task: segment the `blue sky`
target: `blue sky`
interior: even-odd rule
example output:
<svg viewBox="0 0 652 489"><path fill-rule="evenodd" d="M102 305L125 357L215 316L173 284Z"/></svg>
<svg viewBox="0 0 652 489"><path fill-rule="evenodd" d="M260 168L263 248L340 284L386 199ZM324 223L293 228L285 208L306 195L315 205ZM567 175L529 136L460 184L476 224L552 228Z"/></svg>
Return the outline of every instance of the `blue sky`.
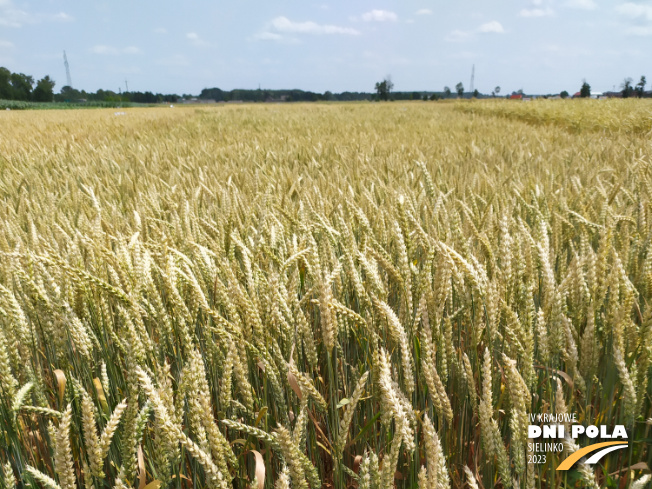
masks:
<svg viewBox="0 0 652 489"><path fill-rule="evenodd" d="M468 89L472 67L475 63L475 88L488 94L498 84L504 93L523 88L527 93L575 92L585 78L596 92L617 88L626 76L637 82L642 74L652 78L652 0L517 0L446 2L421 0L299 1L295 0L218 2L187 0L183 2L158 1L0 0L0 66L39 77L48 74L57 81L57 91L66 83L62 52L67 51L74 88L124 90L126 79L131 90L198 94L203 87L238 88L297 88L316 91L372 91L375 82L390 74L398 91L438 90L461 81Z"/></svg>

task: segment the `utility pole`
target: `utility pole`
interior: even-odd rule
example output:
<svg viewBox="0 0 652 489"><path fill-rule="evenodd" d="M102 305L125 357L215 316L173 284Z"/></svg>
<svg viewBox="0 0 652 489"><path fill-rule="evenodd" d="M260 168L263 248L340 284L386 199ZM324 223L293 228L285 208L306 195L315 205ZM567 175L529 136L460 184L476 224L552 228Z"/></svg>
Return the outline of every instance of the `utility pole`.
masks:
<svg viewBox="0 0 652 489"><path fill-rule="evenodd" d="M129 92L128 83L128 82L125 78L125 82L126 92Z"/></svg>

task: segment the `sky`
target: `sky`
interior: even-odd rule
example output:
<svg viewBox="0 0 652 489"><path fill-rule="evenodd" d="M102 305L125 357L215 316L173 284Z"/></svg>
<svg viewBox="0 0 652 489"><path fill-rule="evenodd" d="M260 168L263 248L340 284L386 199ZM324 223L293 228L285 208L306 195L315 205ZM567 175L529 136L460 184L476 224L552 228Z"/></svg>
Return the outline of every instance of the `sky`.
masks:
<svg viewBox="0 0 652 489"><path fill-rule="evenodd" d="M47 74L56 81L55 92L67 83L62 52L67 53L74 88L94 91L99 88L121 90L144 91L197 94L205 87L282 89L297 88L319 92L372 91L375 83L390 74L396 91L438 91L462 82L468 91L475 64L475 89L487 94L500 85L502 95L521 89L532 94L578 91L585 78L595 92L617 89L627 76L638 82L642 74L652 78L652 0L517 0L447 2L420 0L298 1L294 0L217 2L204 0L168 1L0 0L0 66L40 78Z"/></svg>

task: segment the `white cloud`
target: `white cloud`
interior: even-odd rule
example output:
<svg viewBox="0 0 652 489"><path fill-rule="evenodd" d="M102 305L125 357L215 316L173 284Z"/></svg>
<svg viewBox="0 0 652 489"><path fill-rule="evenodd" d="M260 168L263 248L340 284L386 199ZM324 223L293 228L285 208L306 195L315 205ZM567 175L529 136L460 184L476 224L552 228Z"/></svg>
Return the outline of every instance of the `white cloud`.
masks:
<svg viewBox="0 0 652 489"><path fill-rule="evenodd" d="M14 46L14 44L12 42L4 40L0 40L0 49L6 49L13 48Z"/></svg>
<svg viewBox="0 0 652 489"><path fill-rule="evenodd" d="M505 31L501 23L497 21L491 21L481 25L473 31L454 30L445 37L445 41L450 42L462 42L471 40L476 34L503 34Z"/></svg>
<svg viewBox="0 0 652 489"><path fill-rule="evenodd" d="M68 14L61 12L56 14L42 13L35 14L19 8L14 5L12 0L0 0L0 26L6 27L19 28L27 24L37 24L43 22L69 22L75 19Z"/></svg>
<svg viewBox="0 0 652 489"><path fill-rule="evenodd" d="M652 36L652 26L633 26L629 28L625 31L629 34L637 36Z"/></svg>
<svg viewBox="0 0 652 489"><path fill-rule="evenodd" d="M194 32L189 32L186 34L186 38L194 45L200 47L208 46L210 44L199 37L201 36Z"/></svg>
<svg viewBox="0 0 652 489"><path fill-rule="evenodd" d="M168 33L167 29L166 29L162 27L158 27L153 30L154 33L159 34L166 34Z"/></svg>
<svg viewBox="0 0 652 489"><path fill-rule="evenodd" d="M184 56L180 54L173 54L175 55L170 55L156 61L156 64L163 66L172 67L182 67L189 66L190 64L189 60Z"/></svg>
<svg viewBox="0 0 652 489"><path fill-rule="evenodd" d="M565 5L570 8L580 9L585 10L594 10L598 7L594 0L568 0Z"/></svg>
<svg viewBox="0 0 652 489"><path fill-rule="evenodd" d="M631 25L624 31L628 34L638 36L652 36L652 4L646 4L630 2L626 2L617 6L616 7L616 11L634 25Z"/></svg>
<svg viewBox="0 0 652 489"><path fill-rule="evenodd" d="M467 40L471 38L471 33L467 31L458 30L454 30L445 37L445 40L449 42L462 42Z"/></svg>
<svg viewBox="0 0 652 489"><path fill-rule="evenodd" d="M497 21L491 21L481 25L477 30L480 33L505 33L503 26Z"/></svg>
<svg viewBox="0 0 652 489"><path fill-rule="evenodd" d="M91 52L95 54L102 55L118 55L120 51L116 48L111 46L103 45L96 45L91 48Z"/></svg>
<svg viewBox="0 0 652 489"><path fill-rule="evenodd" d="M123 52L126 54L142 54L142 52L138 47L134 46L129 46L125 48L124 47Z"/></svg>
<svg viewBox="0 0 652 489"><path fill-rule="evenodd" d="M398 20L398 16L394 12L383 10L374 9L368 12L364 13L361 17L363 21L368 22L394 22Z"/></svg>
<svg viewBox="0 0 652 489"><path fill-rule="evenodd" d="M70 22L74 20L74 18L68 14L64 12L60 12L50 17L53 21L64 22Z"/></svg>
<svg viewBox="0 0 652 489"><path fill-rule="evenodd" d="M425 8L423 9L419 9L416 13L416 15L430 15L434 12L432 10Z"/></svg>
<svg viewBox="0 0 652 489"><path fill-rule="evenodd" d="M641 4L630 2L626 2L626 3L616 6L616 11L624 16L632 19L648 21L652 21L652 5Z"/></svg>
<svg viewBox="0 0 652 489"><path fill-rule="evenodd" d="M283 16L280 16L273 19L270 23L270 28L280 33L305 34L311 34L315 35L326 34L353 35L359 35L360 33L355 29L347 27L343 27L334 25L318 24L312 21L294 22Z"/></svg>
<svg viewBox="0 0 652 489"><path fill-rule="evenodd" d="M119 49L113 46L105 45L94 45L90 50L93 54L115 56L121 54L127 54L131 55L136 54L141 54L142 52L138 47L132 46L127 47L122 49Z"/></svg>
<svg viewBox="0 0 652 489"><path fill-rule="evenodd" d="M358 30L348 27L326 24L321 24L311 21L296 22L291 20L284 16L278 16L267 23L263 29L249 38L249 40L260 41L272 41L289 44L295 44L301 42L298 38L294 36L303 34L310 35L351 35L353 36L361 34Z"/></svg>
<svg viewBox="0 0 652 489"><path fill-rule="evenodd" d="M554 15L554 11L550 7L546 8L523 9L519 12L519 16L529 18L533 18L550 16Z"/></svg>
<svg viewBox="0 0 652 489"><path fill-rule="evenodd" d="M257 40L266 40L279 41L285 38L281 34L270 32L264 31L254 35L253 38Z"/></svg>
<svg viewBox="0 0 652 489"><path fill-rule="evenodd" d="M27 23L32 23L36 20L32 16L25 11L14 6L11 0L2 0L0 3L0 26L19 28L20 27Z"/></svg>
<svg viewBox="0 0 652 489"><path fill-rule="evenodd" d="M296 44L301 43L299 39L295 37L284 35L275 32L263 31L252 36L249 40L260 41L273 41L285 44Z"/></svg>

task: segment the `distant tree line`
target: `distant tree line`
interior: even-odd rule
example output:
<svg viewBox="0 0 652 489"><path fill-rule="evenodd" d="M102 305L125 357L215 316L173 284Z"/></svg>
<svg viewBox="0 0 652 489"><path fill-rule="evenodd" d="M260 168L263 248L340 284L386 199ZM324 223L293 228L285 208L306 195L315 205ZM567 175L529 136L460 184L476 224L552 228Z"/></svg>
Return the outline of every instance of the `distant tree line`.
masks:
<svg viewBox="0 0 652 489"><path fill-rule="evenodd" d="M13 73L5 67L0 67L0 99L5 100L42 102L66 102L77 103L87 101L120 103L124 102L150 104L163 102L174 103L180 98L175 94L155 94L151 92L129 92L117 93L113 91L100 89L95 92L90 92L75 89L69 86L64 86L58 94L54 93L55 82L48 75L37 81L32 76L21 73Z"/></svg>
<svg viewBox="0 0 652 489"><path fill-rule="evenodd" d="M455 87L456 97L448 86L444 87L443 91L437 92L425 91L419 92L415 91L411 92L392 92L394 85L389 75L381 81L375 84L375 93L372 100L381 101L406 100L424 100L422 101L445 99L457 97L458 98L486 98L490 96L482 94L476 89L471 92L465 92L462 82L457 83ZM490 95L495 98L501 89L498 85Z"/></svg>
<svg viewBox="0 0 652 489"><path fill-rule="evenodd" d="M393 92L391 80L377 83L376 92L353 92L347 91L339 93L328 91L321 93L296 89L290 90L248 89L236 89L228 91L217 88L206 88L201 91L198 99L207 100L214 100L218 102L240 101L247 102L305 102L328 101L353 101L388 100L413 100L432 99L441 98L445 96L443 92L418 91ZM185 93L182 98L189 99L194 96Z"/></svg>
<svg viewBox="0 0 652 489"><path fill-rule="evenodd" d="M462 82L456 83L454 91L447 86L441 91L417 91L395 92L391 77L387 76L382 81L375 83L374 92L348 92L334 93L330 91L321 93L297 89L285 90L255 89L245 89L223 90L219 88L204 88L198 97L203 100L214 100L218 102L240 101L245 102L295 102L346 101L437 100L443 98L482 98L499 96L501 89L498 85L489 96L476 91L466 93ZM182 95L132 91L120 92L100 89L95 92L88 92L68 86L63 86L59 93L54 93L55 82L47 75L37 81L31 76L20 73L13 73L6 68L0 66L0 99L18 101L83 103L88 102L96 102L116 104L123 103L153 104L160 103L174 103L182 99L192 99L196 97L188 94ZM621 85L621 92L608 92L604 95L627 97L651 97L652 92L645 92L646 79L644 75L636 85L631 78L626 78ZM591 86L584 80L578 96L591 97ZM570 96L566 90L559 95L563 98ZM523 95L523 90L511 93Z"/></svg>
<svg viewBox="0 0 652 489"><path fill-rule="evenodd" d="M0 67L0 99L11 100L45 102L52 101L55 82L47 75L41 79L35 82L34 77L20 73L13 73L5 67Z"/></svg>
<svg viewBox="0 0 652 489"><path fill-rule="evenodd" d="M611 97L616 97L627 98L634 97L639 98L648 97L646 98L652 97L652 92L647 92L645 90L647 83L646 77L644 75L640 77L639 81L635 86L632 78L628 77L624 79L620 86L620 91L607 92L603 95ZM584 98L591 97L591 87L587 81L584 79L579 92L579 97ZM568 96L568 92L564 91L561 98L565 98L564 93Z"/></svg>
<svg viewBox="0 0 652 489"><path fill-rule="evenodd" d="M652 94L646 94L645 89L647 82L645 76L641 76L640 80L634 87L632 78L629 77L625 78L621 85L621 95L623 98L636 97L642 98L643 97L652 95Z"/></svg>
<svg viewBox="0 0 652 489"><path fill-rule="evenodd" d="M54 96L54 100L58 102L66 102L75 103L87 101L88 102L103 102L122 103L126 102L133 103L149 104L162 103L175 103L180 97L175 94L166 94L154 93L149 91L143 92L133 91L116 93L115 91L99 89L95 92L87 92L84 90L78 90L68 86L64 86L59 93Z"/></svg>
<svg viewBox="0 0 652 489"><path fill-rule="evenodd" d="M206 88L201 91L199 98L205 100L214 100L218 102L240 101L247 102L271 102L275 101L296 102L337 101L352 101L369 100L374 94L361 92L350 92L334 93L327 91L322 94L310 91L306 91L297 89L279 90L263 89L243 89L225 90L216 87L212 88ZM184 98L190 98L190 95L184 95Z"/></svg>

